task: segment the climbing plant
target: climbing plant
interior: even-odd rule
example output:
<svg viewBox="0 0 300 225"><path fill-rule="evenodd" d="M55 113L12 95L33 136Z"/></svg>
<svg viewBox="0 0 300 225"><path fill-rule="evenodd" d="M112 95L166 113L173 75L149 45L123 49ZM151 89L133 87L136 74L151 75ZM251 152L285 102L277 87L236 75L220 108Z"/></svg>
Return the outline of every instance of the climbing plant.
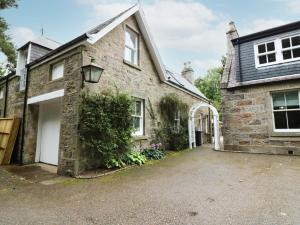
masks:
<svg viewBox="0 0 300 225"><path fill-rule="evenodd" d="M154 136L154 141L157 143L162 143L164 148L170 150L180 150L184 149L188 147L188 106L183 102L174 94L168 94L161 99L159 104L159 108L161 120L161 124L159 128L155 129Z"/></svg>
<svg viewBox="0 0 300 225"><path fill-rule="evenodd" d="M111 161L118 161L131 151L132 143L132 99L126 94L109 92L105 92L100 94L90 94L85 92L81 95L80 114L80 123L79 134L85 153L93 156L97 155L103 166L109 165Z"/></svg>

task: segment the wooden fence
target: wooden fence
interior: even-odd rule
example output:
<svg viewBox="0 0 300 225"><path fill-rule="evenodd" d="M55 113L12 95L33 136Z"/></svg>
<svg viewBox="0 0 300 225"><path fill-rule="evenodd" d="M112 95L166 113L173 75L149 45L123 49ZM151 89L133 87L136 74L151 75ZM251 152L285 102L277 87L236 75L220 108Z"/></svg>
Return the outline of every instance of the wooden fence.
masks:
<svg viewBox="0 0 300 225"><path fill-rule="evenodd" d="M0 165L6 165L10 163L11 158L14 147L20 125L21 118L17 118L13 117L15 118L0 118Z"/></svg>

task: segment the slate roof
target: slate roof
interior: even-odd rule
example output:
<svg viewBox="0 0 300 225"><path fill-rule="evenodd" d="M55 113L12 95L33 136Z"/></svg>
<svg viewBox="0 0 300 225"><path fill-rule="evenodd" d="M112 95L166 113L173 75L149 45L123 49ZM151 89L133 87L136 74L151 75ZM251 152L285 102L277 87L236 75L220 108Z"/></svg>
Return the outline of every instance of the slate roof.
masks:
<svg viewBox="0 0 300 225"><path fill-rule="evenodd" d="M138 5L135 5L126 10L122 12L116 16L95 27L87 32L86 33L87 35L91 35L95 34L99 32L103 29L109 25L117 19L129 11L133 8L137 6Z"/></svg>
<svg viewBox="0 0 300 225"><path fill-rule="evenodd" d="M44 56L29 64L29 66L31 66L67 48L81 41L89 39L89 37L95 35L110 25L115 21L128 12L134 8L138 6L138 4L135 4L135 5L119 14L116 16L104 22L78 37L67 43L62 45L50 52ZM168 77L166 81L166 83L172 84L189 92L207 100L203 93L200 92L195 86L190 83L184 78L181 75L173 73L169 71L165 68L163 68L164 72L166 73ZM140 10L139 8L138 11Z"/></svg>
<svg viewBox="0 0 300 225"><path fill-rule="evenodd" d="M36 39L30 41L18 49L23 49L25 47L30 43L31 43L41 46L50 50L53 50L57 48L63 44L60 43L55 41L48 38L44 36L39 36L41 37L35 38Z"/></svg>
<svg viewBox="0 0 300 225"><path fill-rule="evenodd" d="M166 70L167 74L168 74L168 78L167 82L168 82L177 86L193 93L203 98L207 99L207 97L196 87L188 81L181 75L170 71L171 70Z"/></svg>

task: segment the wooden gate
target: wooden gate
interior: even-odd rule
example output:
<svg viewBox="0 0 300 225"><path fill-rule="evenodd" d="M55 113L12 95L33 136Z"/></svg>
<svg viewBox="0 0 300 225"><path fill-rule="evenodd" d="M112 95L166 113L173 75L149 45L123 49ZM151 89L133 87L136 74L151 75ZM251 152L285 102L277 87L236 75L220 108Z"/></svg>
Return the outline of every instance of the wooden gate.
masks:
<svg viewBox="0 0 300 225"><path fill-rule="evenodd" d="M10 163L11 158L15 143L20 125L20 118L14 118L0 118L0 165L6 165Z"/></svg>

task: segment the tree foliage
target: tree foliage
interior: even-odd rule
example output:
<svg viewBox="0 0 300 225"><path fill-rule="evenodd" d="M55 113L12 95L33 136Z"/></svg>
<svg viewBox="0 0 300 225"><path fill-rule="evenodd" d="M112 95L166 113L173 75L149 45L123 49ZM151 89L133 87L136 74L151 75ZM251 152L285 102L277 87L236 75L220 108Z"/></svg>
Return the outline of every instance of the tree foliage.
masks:
<svg viewBox="0 0 300 225"><path fill-rule="evenodd" d="M10 35L9 37L6 33L9 27L6 21L3 17L0 17L0 50L3 54L7 56L8 63L7 66L7 68L12 71L16 64L16 52L15 47L11 40ZM13 7L17 7L17 0L0 0L0 10L8 9L9 8Z"/></svg>
<svg viewBox="0 0 300 225"><path fill-rule="evenodd" d="M221 78L223 73L226 60L224 56L221 61L222 62L222 66L214 68L208 70L206 75L202 78L197 79L195 83L196 87L208 98L212 101L213 105L220 111L221 103L221 95L220 88Z"/></svg>

